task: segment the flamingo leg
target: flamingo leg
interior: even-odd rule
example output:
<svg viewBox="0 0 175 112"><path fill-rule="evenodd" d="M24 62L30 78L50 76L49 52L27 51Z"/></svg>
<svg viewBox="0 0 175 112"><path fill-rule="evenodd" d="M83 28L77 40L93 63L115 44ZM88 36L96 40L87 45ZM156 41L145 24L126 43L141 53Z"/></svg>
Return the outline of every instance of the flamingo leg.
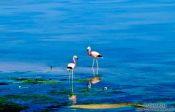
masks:
<svg viewBox="0 0 175 112"><path fill-rule="evenodd" d="M71 90L71 70L69 68L68 72L68 76L69 80L68 78L69 88L70 92Z"/></svg>
<svg viewBox="0 0 175 112"><path fill-rule="evenodd" d="M71 74L69 69L68 73L69 77L69 87L70 85L70 80Z"/></svg>
<svg viewBox="0 0 175 112"><path fill-rule="evenodd" d="M72 71L72 94L74 90L73 79L73 69Z"/></svg>

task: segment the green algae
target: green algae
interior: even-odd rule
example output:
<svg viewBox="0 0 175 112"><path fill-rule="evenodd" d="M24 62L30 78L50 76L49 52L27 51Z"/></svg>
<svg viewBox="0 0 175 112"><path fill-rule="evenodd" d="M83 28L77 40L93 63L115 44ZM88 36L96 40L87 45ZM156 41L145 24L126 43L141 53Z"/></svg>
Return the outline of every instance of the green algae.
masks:
<svg viewBox="0 0 175 112"><path fill-rule="evenodd" d="M19 112L28 108L29 107L25 106L19 105L15 103L10 102L8 103L0 103L0 112Z"/></svg>
<svg viewBox="0 0 175 112"><path fill-rule="evenodd" d="M33 79L26 79L28 80L23 80L22 83L27 84L60 84L61 82L54 80L47 80Z"/></svg>
<svg viewBox="0 0 175 112"><path fill-rule="evenodd" d="M81 88L80 90L83 92L90 92L92 90L88 88Z"/></svg>
<svg viewBox="0 0 175 112"><path fill-rule="evenodd" d="M20 105L16 103L9 101L8 98L4 97L0 97L0 112L18 112L24 110L28 108L27 106Z"/></svg>
<svg viewBox="0 0 175 112"><path fill-rule="evenodd" d="M78 82L79 83L84 82L88 82L90 80L88 79L77 79L73 82Z"/></svg>
<svg viewBox="0 0 175 112"><path fill-rule="evenodd" d="M48 80L40 78L32 79L34 78L11 78L9 79L19 81L23 84L59 84L62 82L55 80Z"/></svg>
<svg viewBox="0 0 175 112"><path fill-rule="evenodd" d="M0 103L5 102L8 100L8 99L4 97L0 97Z"/></svg>

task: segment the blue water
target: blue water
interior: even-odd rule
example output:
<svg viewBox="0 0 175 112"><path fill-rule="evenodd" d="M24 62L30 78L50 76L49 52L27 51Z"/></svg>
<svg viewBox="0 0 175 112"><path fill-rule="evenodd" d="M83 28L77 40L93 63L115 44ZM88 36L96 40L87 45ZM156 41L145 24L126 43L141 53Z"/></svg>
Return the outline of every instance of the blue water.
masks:
<svg viewBox="0 0 175 112"><path fill-rule="evenodd" d="M0 1L0 74L1 82L6 80L9 74L14 77L41 77L47 79L52 78L60 81L67 79L67 73L66 69L67 63L71 62L74 54L79 55L78 65L75 71L75 79L89 78L92 77L91 65L92 59L87 56L86 46L91 46L93 50L97 50L102 54L104 58L99 60L100 69L99 74L102 78L101 82L93 87L91 91L87 93L88 95L84 96L81 90L87 86L87 82L81 83L75 83L75 91L78 95L77 104L94 103L118 103L122 102L139 103L158 103L175 104L175 18L175 0L145 0L141 1L121 0L75 0L71 1L65 0L24 0L26 1L15 0L11 1L10 0ZM55 98L60 103L52 105L60 104L64 106L49 109L49 111L90 111L95 112L96 110L76 110L67 108L68 99L66 94L49 95L49 91L55 89L58 91L68 87L67 82L56 85L28 85L29 89L19 89L17 84L12 84L5 86L0 86L0 96L12 94L23 94L27 93L36 94L45 94ZM23 101L25 102L16 102L20 104L28 105L30 108L24 111L32 111L47 108L49 104L42 104L40 105ZM117 109L109 109L108 111L135 111L135 108L119 108ZM100 91L106 86L109 88L105 93ZM48 73L49 66L53 66L54 70ZM97 110L99 111L105 111L107 110Z"/></svg>

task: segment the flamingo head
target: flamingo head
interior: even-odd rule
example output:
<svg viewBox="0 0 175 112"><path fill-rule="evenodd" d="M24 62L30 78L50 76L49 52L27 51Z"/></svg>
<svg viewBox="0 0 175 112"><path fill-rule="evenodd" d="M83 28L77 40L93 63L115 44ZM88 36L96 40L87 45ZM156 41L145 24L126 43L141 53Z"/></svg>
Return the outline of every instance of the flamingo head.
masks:
<svg viewBox="0 0 175 112"><path fill-rule="evenodd" d="M91 51L91 47L89 45L87 48L87 51Z"/></svg>
<svg viewBox="0 0 175 112"><path fill-rule="evenodd" d="M73 58L74 59L78 60L78 56L76 55L74 55Z"/></svg>

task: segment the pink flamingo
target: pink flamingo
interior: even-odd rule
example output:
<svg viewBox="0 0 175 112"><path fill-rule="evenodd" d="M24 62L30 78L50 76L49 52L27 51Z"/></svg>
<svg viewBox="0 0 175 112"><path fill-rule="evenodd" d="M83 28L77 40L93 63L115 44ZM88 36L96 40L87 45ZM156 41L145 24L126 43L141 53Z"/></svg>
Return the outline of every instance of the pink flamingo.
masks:
<svg viewBox="0 0 175 112"><path fill-rule="evenodd" d="M76 103L76 95L73 94L74 90L73 84L73 80L74 70L77 64L77 62L75 62L79 59L78 58L75 54L73 57L73 62L75 63L70 63L67 65L67 69L69 74L69 85L70 83L70 70L72 73L72 92L70 98L69 96L69 100L74 101L72 102Z"/></svg>
<svg viewBox="0 0 175 112"><path fill-rule="evenodd" d="M91 46L87 47L88 55L92 57L93 59L92 66L92 70L94 66L94 61L96 61L97 69L97 75L98 73L99 65L98 64L98 60L96 59L101 58L102 58L102 56L99 52L95 51L91 51L91 47L89 47ZM94 69L93 72L94 74Z"/></svg>

